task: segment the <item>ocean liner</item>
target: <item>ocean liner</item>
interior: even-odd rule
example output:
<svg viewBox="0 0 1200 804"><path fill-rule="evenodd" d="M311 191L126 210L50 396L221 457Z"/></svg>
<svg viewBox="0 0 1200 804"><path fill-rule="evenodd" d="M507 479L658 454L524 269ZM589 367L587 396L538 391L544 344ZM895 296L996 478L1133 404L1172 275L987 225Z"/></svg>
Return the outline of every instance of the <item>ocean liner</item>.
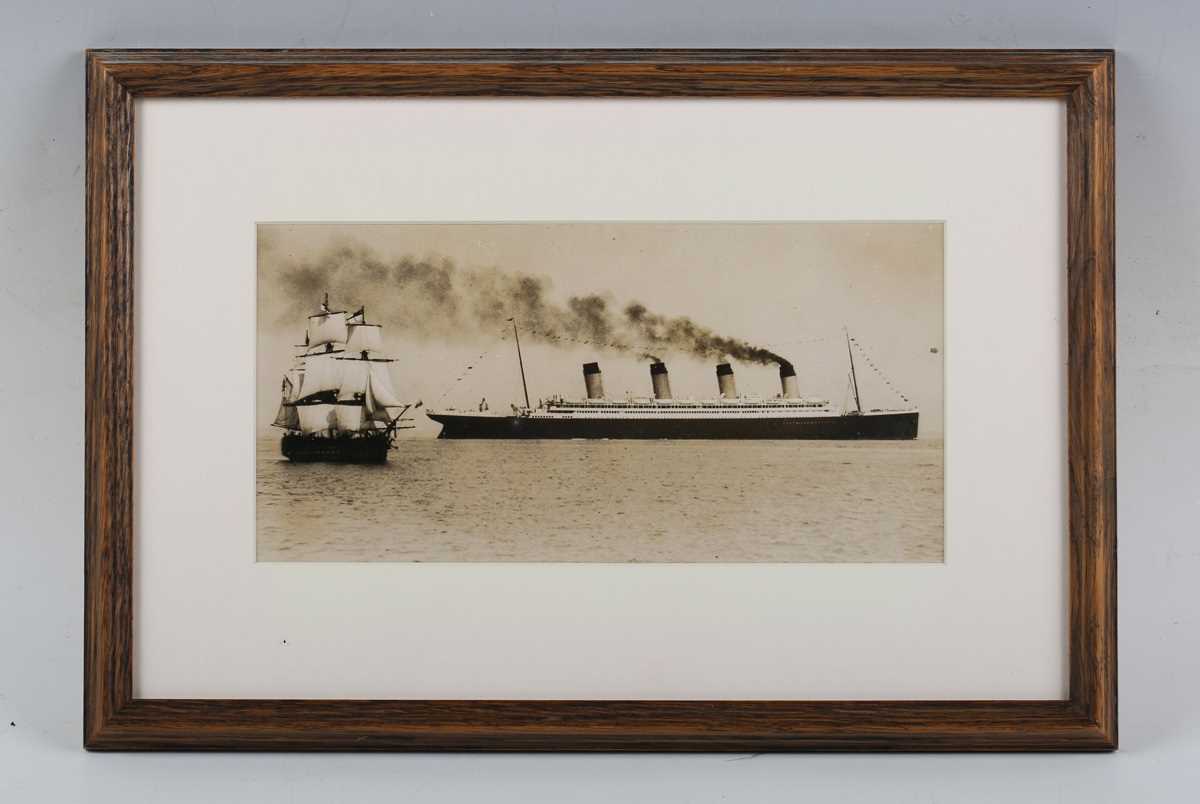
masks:
<svg viewBox="0 0 1200 804"><path fill-rule="evenodd" d="M864 409L860 399L851 338L847 336L853 406L834 407L828 400L802 397L793 364L779 363L780 394L768 398L739 395L732 366L725 362L716 365L717 397L704 400L674 400L665 363L655 359L649 367L653 397L607 399L598 362L582 365L586 398L571 400L556 396L531 407L526 385L519 336L513 327L526 406L513 406L511 413L493 413L488 411L426 410L426 416L443 426L439 438L508 439L743 439L911 440L917 438L919 411L914 407L902 409Z"/></svg>
<svg viewBox="0 0 1200 804"><path fill-rule="evenodd" d="M304 345L282 380L282 400L273 425L285 430L281 443L282 455L295 462L381 463L386 460L397 429L409 429L402 417L410 406L401 402L392 388L386 364L393 361L382 355L381 325L367 323L364 307L353 313L330 310L327 294L317 314L308 317Z"/></svg>

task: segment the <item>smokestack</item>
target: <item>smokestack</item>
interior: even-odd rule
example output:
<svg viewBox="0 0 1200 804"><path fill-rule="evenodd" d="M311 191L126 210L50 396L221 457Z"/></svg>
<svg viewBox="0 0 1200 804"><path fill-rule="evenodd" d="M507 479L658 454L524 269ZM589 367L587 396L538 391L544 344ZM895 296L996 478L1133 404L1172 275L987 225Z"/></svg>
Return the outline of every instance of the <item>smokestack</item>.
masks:
<svg viewBox="0 0 1200 804"><path fill-rule="evenodd" d="M664 363L657 361L650 364L650 372L655 399L672 399L667 368Z"/></svg>
<svg viewBox="0 0 1200 804"><path fill-rule="evenodd" d="M732 399L737 397L736 384L733 369L729 363L721 363L716 366L716 371L719 393L721 397L725 398Z"/></svg>
<svg viewBox="0 0 1200 804"><path fill-rule="evenodd" d="M589 362L582 365L583 375L588 399L604 399L604 392L602 378L602 374L597 362Z"/></svg>
<svg viewBox="0 0 1200 804"><path fill-rule="evenodd" d="M782 363L779 368L782 390L782 396L785 398L799 398L800 396L795 370L790 363Z"/></svg>

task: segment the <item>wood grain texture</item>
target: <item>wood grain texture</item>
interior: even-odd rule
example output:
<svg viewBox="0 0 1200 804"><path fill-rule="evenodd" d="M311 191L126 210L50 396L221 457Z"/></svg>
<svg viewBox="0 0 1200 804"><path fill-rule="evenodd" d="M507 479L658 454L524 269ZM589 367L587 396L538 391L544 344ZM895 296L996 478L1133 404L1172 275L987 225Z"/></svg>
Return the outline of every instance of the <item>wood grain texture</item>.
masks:
<svg viewBox="0 0 1200 804"><path fill-rule="evenodd" d="M187 51L94 51L114 78L136 95L149 97L496 96L569 97L819 97L1065 97L1088 75L1098 56L1098 51L808 50L739 51L719 50L462 50L350 51L340 50L209 50Z"/></svg>
<svg viewBox="0 0 1200 804"><path fill-rule="evenodd" d="M1114 80L1112 51L557 51L121 50L89 52L87 62L87 202L84 744L99 750L574 750L771 751L806 750L929 751L1112 750L1117 744L1114 210ZM1068 490L1070 695L1067 701L799 701L438 701L146 700L133 698L133 244L134 97L271 97L275 96L782 97L1054 97L1066 101L1068 182Z"/></svg>
<svg viewBox="0 0 1200 804"><path fill-rule="evenodd" d="M85 632L84 722L85 742L92 743L120 709L132 700L133 372L133 96L94 59L88 59L86 82L86 173L85 400Z"/></svg>
<svg viewBox="0 0 1200 804"><path fill-rule="evenodd" d="M1068 702L952 702L642 701L464 701L142 700L133 702L111 722L102 747L107 749L386 750L554 751L629 750L658 751L774 751L815 750L927 751L1104 750L1109 748L1099 731Z"/></svg>
<svg viewBox="0 0 1200 804"><path fill-rule="evenodd" d="M1115 129L1113 59L1097 63L1088 78L1068 98L1068 433L1070 652L1070 687L1072 703L1117 745L1116 631L1116 492L1115 313Z"/></svg>

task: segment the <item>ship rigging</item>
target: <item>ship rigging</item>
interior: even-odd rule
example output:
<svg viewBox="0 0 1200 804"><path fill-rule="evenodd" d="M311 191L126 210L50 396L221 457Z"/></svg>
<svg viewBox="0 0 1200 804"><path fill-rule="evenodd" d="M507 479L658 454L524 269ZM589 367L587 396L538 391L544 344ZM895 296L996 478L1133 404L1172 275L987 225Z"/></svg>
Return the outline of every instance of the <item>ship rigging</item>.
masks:
<svg viewBox="0 0 1200 804"><path fill-rule="evenodd" d="M403 416L413 405L401 402L391 385L387 364L395 361L382 354L382 325L367 322L363 306L353 313L331 310L327 293L318 313L308 317L304 341L282 381L280 406L273 425L285 431L280 447L284 456L298 462L321 461L359 463L385 462L397 430L412 428Z"/></svg>

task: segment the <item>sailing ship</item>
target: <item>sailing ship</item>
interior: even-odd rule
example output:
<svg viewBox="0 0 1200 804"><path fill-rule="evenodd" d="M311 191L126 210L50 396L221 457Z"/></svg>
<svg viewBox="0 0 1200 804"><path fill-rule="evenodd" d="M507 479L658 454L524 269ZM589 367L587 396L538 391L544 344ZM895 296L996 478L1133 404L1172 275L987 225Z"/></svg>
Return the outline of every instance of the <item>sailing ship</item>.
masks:
<svg viewBox="0 0 1200 804"><path fill-rule="evenodd" d="M589 362L582 367L586 398L574 400L558 397L540 401L536 408L530 405L519 335L514 321L514 337L525 400L524 407L512 406L512 414L446 409L425 411L428 417L443 426L438 438L515 439L763 439L907 440L917 438L919 410L914 406L897 409L864 408L860 397L851 337L846 334L853 405L833 406L828 400L802 397L792 363L779 363L780 393L770 398L738 395L733 368L727 361L716 365L717 397L703 400L680 400L672 397L667 366L657 358L649 365L652 397L609 399L605 393L599 363Z"/></svg>
<svg viewBox="0 0 1200 804"><path fill-rule="evenodd" d="M391 384L387 364L394 361L382 354L382 326L367 322L363 306L353 313L331 310L327 293L318 313L308 317L304 342L282 381L280 408L272 425L285 430L281 443L282 455L295 462L385 463L398 429L411 429L402 417L411 406L400 401Z"/></svg>

